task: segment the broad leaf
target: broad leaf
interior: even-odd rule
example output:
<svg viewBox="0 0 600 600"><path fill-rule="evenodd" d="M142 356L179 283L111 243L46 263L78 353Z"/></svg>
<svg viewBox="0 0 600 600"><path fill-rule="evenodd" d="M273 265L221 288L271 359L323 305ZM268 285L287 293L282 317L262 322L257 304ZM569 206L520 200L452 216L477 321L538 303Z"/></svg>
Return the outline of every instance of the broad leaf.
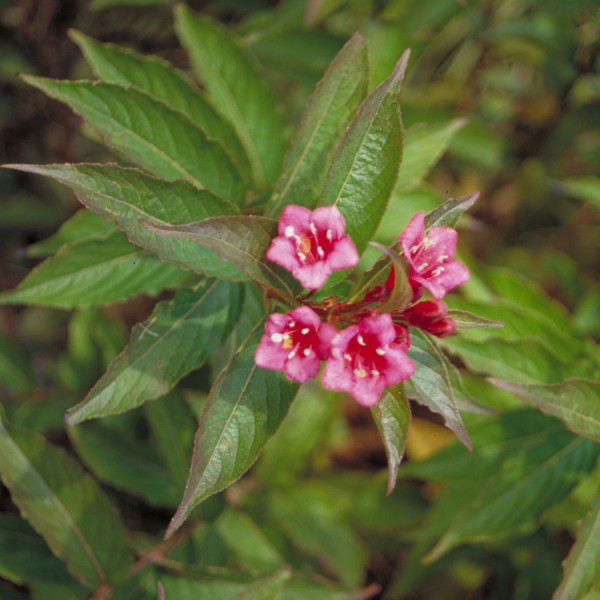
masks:
<svg viewBox="0 0 600 600"><path fill-rule="evenodd" d="M453 431L464 445L471 449L471 443L459 412L449 376L446 360L436 346L427 335L413 329L410 334L412 343L407 353L408 357L415 363L417 368L415 373L406 384L409 397L414 397L420 403L426 406L431 410L442 415L448 428Z"/></svg>
<svg viewBox="0 0 600 600"><path fill-rule="evenodd" d="M110 304L123 301L139 293L155 295L163 289L176 286L190 276L175 266L160 262L156 256L131 244L121 232L115 231L106 237L86 239L63 246L54 257L49 258L31 272L14 290L0 294L0 303L49 305L65 309Z"/></svg>
<svg viewBox="0 0 600 600"><path fill-rule="evenodd" d="M233 597L232 600L275 600L284 586L289 580L292 574L290 567L284 566L273 573L264 577L251 585L242 592Z"/></svg>
<svg viewBox="0 0 600 600"><path fill-rule="evenodd" d="M453 199L449 199L425 216L425 225L426 229L433 227L454 227L464 212L473 206L479 197L479 192L477 191L468 195Z"/></svg>
<svg viewBox="0 0 600 600"><path fill-rule="evenodd" d="M291 147L284 161L284 173L277 183L277 199L272 204L269 212L271 216L277 217L282 208L288 204L301 205L311 209L317 204L336 146L341 139L350 121L367 93L369 75L368 52L366 42L356 33L342 49L330 65L308 101L300 126L293 139Z"/></svg>
<svg viewBox="0 0 600 600"><path fill-rule="evenodd" d="M213 106L203 97L200 90L180 71L174 68L167 62L157 57L145 57L129 49L116 46L112 44L102 44L77 31L72 30L68 33L82 51L87 61L99 77L108 82L134 86L148 93L155 98L165 101L171 107L182 111L212 139L221 141L224 146L245 175L250 176L250 166L245 152L231 124L220 116Z"/></svg>
<svg viewBox="0 0 600 600"><path fill-rule="evenodd" d="M388 476L387 495L391 493L395 487L398 474L398 469L403 458L411 417L410 407L402 386L395 386L385 390L378 404L370 409L385 446L388 464Z"/></svg>
<svg viewBox="0 0 600 600"><path fill-rule="evenodd" d="M199 273L231 279L242 279L246 276L230 264L221 260L211 249L186 240L174 240L151 232L139 223L141 219L160 225L172 224L176 225L200 220L212 216L237 214L239 209L208 190L199 190L189 183L182 181L167 182L147 175L135 169L128 169L115 165L68 164L64 165L8 165L23 171L49 176L72 188L81 202L87 207L116 223L118 227L126 232L129 239L135 244L157 254L162 260Z"/></svg>
<svg viewBox="0 0 600 600"><path fill-rule="evenodd" d="M560 418L570 430L600 443L600 404L598 400L600 396L600 382L572 378L559 383L546 385L540 384L522 384L494 379L489 379L493 384L534 402L542 412Z"/></svg>
<svg viewBox="0 0 600 600"><path fill-rule="evenodd" d="M30 392L35 387L36 381L36 376L26 357L19 348L8 339L3 336L0 331L0 390L4 390L8 389L20 393Z"/></svg>
<svg viewBox="0 0 600 600"><path fill-rule="evenodd" d="M431 168L446 150L455 133L466 124L466 119L458 118L447 123L437 124L417 124L405 130L405 149L404 156L394 191L394 198L410 190L419 184L425 177Z"/></svg>
<svg viewBox="0 0 600 600"><path fill-rule="evenodd" d="M563 579L553 595L552 600L581 600L588 599L587 592L591 595L590 600L596 597L600 589L592 589L600 580L600 564L598 560L600 553L600 491L594 499L592 510L581 523L579 529L576 541L563 565L564 569Z"/></svg>
<svg viewBox="0 0 600 600"><path fill-rule="evenodd" d="M5 427L0 421L0 472L4 483L22 514L42 536L55 555L62 559L71 573L90 589L94 590L103 582L119 580L128 570L132 559L129 550L125 531L120 521L116 510L93 480L70 458L62 451L48 444L42 437L23 430Z"/></svg>
<svg viewBox="0 0 600 600"><path fill-rule="evenodd" d="M147 321L134 327L129 344L120 356L113 361L105 374L92 389L84 401L69 411L67 417L68 424L74 425L86 419L114 414L137 407L148 400L160 397L170 390L180 378L203 364L207 357L218 349L236 321L241 300L239 287L226 281L208 280L194 287L180 289L172 301L160 303Z"/></svg>
<svg viewBox="0 0 600 600"><path fill-rule="evenodd" d="M273 95L266 80L261 76L255 62L230 31L208 18L195 14L184 4L179 4L175 10L175 24L178 35L189 56L193 67L216 107L233 125L250 162L255 185L260 189L275 181L280 172L285 142L283 122L277 110Z"/></svg>
<svg viewBox="0 0 600 600"><path fill-rule="evenodd" d="M194 453L184 497L167 531L168 538L184 521L195 506L211 495L223 489L236 480L254 463L263 447L279 427L299 387L297 383L289 380L280 372L257 367L254 362L254 356L258 343L264 332L262 327L258 327L241 350L220 375L213 387L204 409L196 436Z"/></svg>
<svg viewBox="0 0 600 600"><path fill-rule="evenodd" d="M264 217L240 215L209 218L199 222L176 226L161 226L145 222L141 223L151 231L162 236L191 241L211 248L224 260L229 262L244 272L260 285L279 295L288 303L293 303L294 290L299 290L299 286L288 274L285 270L268 259L266 253L273 239L277 234L277 222Z"/></svg>
<svg viewBox="0 0 600 600"><path fill-rule="evenodd" d="M50 237L27 247L27 254L31 257L41 257L53 255L66 243L71 243L86 239L103 237L115 230L115 226L113 222L105 219L100 215L89 210L82 209L78 211L64 223L56 233Z"/></svg>
<svg viewBox="0 0 600 600"><path fill-rule="evenodd" d="M125 87L113 83L82 81L61 81L30 76L22 76L25 81L38 88L51 97L64 102L84 118L89 125L103 136L106 143L157 176L171 180L184 178L199 188L208 188L227 199L239 204L243 203L244 197L243 179L229 155L220 143L211 139L183 113L133 87Z"/></svg>
<svg viewBox="0 0 600 600"><path fill-rule="evenodd" d="M488 477L486 484L456 514L451 525L427 557L428 560L435 560L452 548L465 541L490 539L519 525L536 519L544 509L560 501L576 485L580 478L592 470L600 453L600 446L564 431L555 434L543 444L516 451L512 458L505 462L501 470Z"/></svg>
<svg viewBox="0 0 600 600"><path fill-rule="evenodd" d="M401 118L397 98L404 75L409 55L408 50L400 58L392 75L382 83L365 99L339 145L319 202L321 206L336 205L345 217L346 229L361 254L377 229L397 177L402 155L403 141Z"/></svg>

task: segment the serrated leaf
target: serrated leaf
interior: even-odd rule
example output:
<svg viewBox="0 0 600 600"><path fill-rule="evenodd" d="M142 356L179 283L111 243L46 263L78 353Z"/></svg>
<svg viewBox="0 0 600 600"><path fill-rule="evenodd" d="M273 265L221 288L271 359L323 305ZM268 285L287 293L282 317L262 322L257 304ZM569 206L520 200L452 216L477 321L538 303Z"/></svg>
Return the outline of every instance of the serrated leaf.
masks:
<svg viewBox="0 0 600 600"><path fill-rule="evenodd" d="M600 442L600 405L598 401L600 397L600 382L573 378L559 383L546 385L540 384L521 384L492 378L490 381L495 385L534 402L543 413L560 418L569 429L596 442Z"/></svg>
<svg viewBox="0 0 600 600"><path fill-rule="evenodd" d="M292 574L290 567L284 566L273 573L264 577L251 585L242 592L233 597L232 600L275 600L282 589L289 580Z"/></svg>
<svg viewBox="0 0 600 600"><path fill-rule="evenodd" d="M388 464L388 476L387 495L391 494L396 484L398 469L403 458L411 417L410 407L402 386L395 386L385 390L378 404L371 408L371 411L385 447Z"/></svg>
<svg viewBox="0 0 600 600"><path fill-rule="evenodd" d="M484 318L478 315L462 310L452 309L448 311L447 316L453 319L458 329L476 329L499 328L505 327L504 322Z"/></svg>
<svg viewBox="0 0 600 600"><path fill-rule="evenodd" d="M96 589L101 583L118 581L127 571L132 561L127 542L125 531L120 521L116 510L93 480L70 458L62 451L50 445L39 435L9 427L0 422L0 471L4 483L11 493L13 500L23 515L42 536L55 555L65 562L69 571L91 590Z"/></svg>
<svg viewBox="0 0 600 600"><path fill-rule="evenodd" d="M576 541L563 565L564 569L563 578L559 586L552 597L552 600L588 600L588 592L591 600L596 597L600 589L594 585L600 581L600 565L598 558L600 551L600 491L595 497L591 511L580 524Z"/></svg>
<svg viewBox="0 0 600 600"><path fill-rule="evenodd" d="M23 79L53 98L62 101L83 117L90 126L102 135L106 143L155 175L170 180L184 178L198 188L207 188L238 205L244 202L244 184L239 171L228 154L219 142L212 140L182 112L171 108L164 103L133 87L124 87L114 83L83 81L62 81L23 75Z"/></svg>
<svg viewBox="0 0 600 600"><path fill-rule="evenodd" d="M85 239L104 237L115 230L115 226L113 222L106 220L100 215L87 209L82 209L77 212L65 222L55 234L44 240L31 245L27 247L27 255L30 257L41 257L53 255L66 243L71 243Z"/></svg>
<svg viewBox="0 0 600 600"><path fill-rule="evenodd" d="M180 71L167 62L155 56L147 57L128 49L111 44L100 43L77 31L71 30L68 35L79 46L88 62L98 77L108 82L124 85L133 85L154 97L165 102L171 107L182 111L212 139L221 141L224 147L230 154L247 178L251 177L249 161L239 139L230 123L221 117L215 109L202 95L200 90Z"/></svg>
<svg viewBox="0 0 600 600"><path fill-rule="evenodd" d="M87 419L118 413L137 407L148 400L160 397L170 390L178 380L192 370L201 366L209 355L217 350L230 331L238 316L241 300L239 286L226 281L208 280L192 288L181 288L171 302L160 302L147 322L134 326L129 343L121 355L114 359L105 374L92 389L83 402L68 411L67 422L72 425Z"/></svg>
<svg viewBox="0 0 600 600"><path fill-rule="evenodd" d="M119 228L125 231L130 241L156 254L163 260L183 268L207 275L239 280L247 277L231 264L221 260L211 249L186 240L177 240L153 233L139 223L141 219L163 225L176 225L204 219L211 216L237 214L240 210L229 202L220 198L208 190L199 190L189 183L181 180L168 182L149 176L135 169L124 168L116 165L67 164L63 165L7 165L22 171L49 176L72 188L82 204L116 223Z"/></svg>
<svg viewBox="0 0 600 600"><path fill-rule="evenodd" d="M428 561L435 560L454 547L466 541L487 539L509 530L520 524L536 519L544 509L560 501L580 480L582 476L592 470L600 453L600 447L591 441L576 437L569 432L563 431L547 438L546 443L515 453L514 457L503 464L503 468L488 479L485 486L459 510L450 526L427 557Z"/></svg>
<svg viewBox="0 0 600 600"><path fill-rule="evenodd" d="M208 218L198 222L177 226L163 226L142 222L145 227L157 234L178 239L189 240L213 249L222 259L229 262L248 275L261 286L280 296L288 303L293 303L294 291L300 290L298 285L291 278L286 271L268 259L266 253L273 239L277 234L277 222L264 217L240 215Z"/></svg>
<svg viewBox="0 0 600 600"><path fill-rule="evenodd" d="M82 461L99 480L120 490L124 490L136 496L140 496L152 504L159 505L171 505L177 501L176 493L163 466L149 444L144 444L130 436L125 436L123 432L104 422L85 423L68 430L69 437Z"/></svg>
<svg viewBox="0 0 600 600"><path fill-rule="evenodd" d="M183 499L167 530L167 537L173 534L181 525L195 506L211 495L223 489L236 480L254 463L263 447L280 425L299 387L297 383L289 380L280 372L256 367L254 356L259 341L263 334L263 328L259 326L221 374L212 389L200 420L190 472Z"/></svg>
<svg viewBox="0 0 600 600"><path fill-rule="evenodd" d="M175 10L175 25L177 33L190 58L193 67L216 107L233 125L249 159L256 187L261 189L275 180L280 172L285 143L283 122L277 110L272 93L267 82L260 74L257 66L247 50L243 48L232 32L227 31L210 19L194 13L184 4L179 4Z"/></svg>
<svg viewBox="0 0 600 600"><path fill-rule="evenodd" d="M414 328L411 332L411 346L407 352L408 357L414 362L417 368L415 373L406 383L408 394L411 398L413 392L417 401L443 416L447 427L454 432L462 443L470 449L471 443L459 412L449 376L445 359L433 342L424 334Z"/></svg>
<svg viewBox="0 0 600 600"><path fill-rule="evenodd" d="M312 209L317 204L336 146L341 139L349 122L367 93L369 75L368 48L363 38L356 33L345 45L330 65L308 101L300 126L293 138L291 148L284 159L284 173L277 183L277 200L271 204L269 215L276 218L283 207L289 204L300 205Z"/></svg>
<svg viewBox="0 0 600 600"><path fill-rule="evenodd" d="M106 237L86 239L64 245L55 256L47 259L32 271L14 290L0 294L0 304L29 304L53 306L66 309L111 304L122 301L141 293L155 295L163 289L177 286L190 275L173 265L160 262L156 256L130 243L122 232L115 231Z"/></svg>
<svg viewBox="0 0 600 600"><path fill-rule="evenodd" d="M338 148L320 199L319 206L336 205L345 217L346 229L361 254L377 229L395 183L402 156L403 140L401 118L397 98L404 75L409 55L408 50L400 58L392 75L375 89L363 102L356 116L351 123Z"/></svg>
<svg viewBox="0 0 600 600"><path fill-rule="evenodd" d="M446 123L426 124L418 124L406 129L404 142L405 146L404 156L394 191L394 196L402 194L417 186L426 176L428 172L446 150L455 133L467 123L466 119L460 118Z"/></svg>
<svg viewBox="0 0 600 600"><path fill-rule="evenodd" d="M426 229L433 227L454 227L464 212L473 206L479 197L479 192L477 191L468 195L453 199L449 199L425 216L425 225Z"/></svg>

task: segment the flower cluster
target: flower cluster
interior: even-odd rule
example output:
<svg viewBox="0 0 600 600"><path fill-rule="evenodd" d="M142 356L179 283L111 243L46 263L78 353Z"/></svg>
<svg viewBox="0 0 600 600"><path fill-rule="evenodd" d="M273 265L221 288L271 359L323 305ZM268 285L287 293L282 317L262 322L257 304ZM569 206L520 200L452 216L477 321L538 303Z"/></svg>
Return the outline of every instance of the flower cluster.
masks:
<svg viewBox="0 0 600 600"><path fill-rule="evenodd" d="M308 301L312 294L305 295L305 303L286 314L274 313L267 318L266 331L255 353L255 361L258 366L283 371L288 378L302 383L317 376L325 360L321 383L326 389L350 392L359 403L368 406L376 404L385 388L410 378L415 373L415 365L406 354L410 346L410 326L419 328L435 336L444 337L454 332L456 324L447 314L447 306L441 299L448 291L468 280L469 276L466 267L453 258L457 241L456 231L448 227L431 227L426 233L424 213L420 212L413 217L400 236L399 242L407 267L407 277L413 294L405 306L392 307L391 312L383 312L382 306L390 297L396 283L393 265L386 286L378 286L368 291L361 300L353 303L341 302L334 296L319 302ZM360 258L353 241L345 231L344 218L336 206L322 207L312 211L300 206L289 205L283 211L279 222L278 233L267 252L267 258L290 271L307 290L319 290L333 271L354 267ZM434 299L420 301L426 289Z"/></svg>

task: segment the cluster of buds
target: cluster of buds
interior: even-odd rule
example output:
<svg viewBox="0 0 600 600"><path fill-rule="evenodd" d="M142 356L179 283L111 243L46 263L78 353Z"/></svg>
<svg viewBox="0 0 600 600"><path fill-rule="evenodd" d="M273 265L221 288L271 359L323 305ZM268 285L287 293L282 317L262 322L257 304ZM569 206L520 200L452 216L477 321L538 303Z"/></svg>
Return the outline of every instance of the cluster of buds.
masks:
<svg viewBox="0 0 600 600"><path fill-rule="evenodd" d="M400 236L399 242L407 268L407 276L413 295L402 307L389 306L389 299L395 284L396 273L394 265L385 285L378 286L368 291L361 300L351 303L339 302L336 296L311 302L307 294L304 304L286 314L274 313L267 318L266 331L256 351L255 361L258 366L283 371L288 378L302 383L317 376L325 360L321 383L326 389L350 392L360 404L370 406L378 403L384 388L410 378L415 373L415 366L406 353L410 346L410 325L439 337L447 336L455 330L456 324L447 314L447 306L441 299L447 291L467 281L469 277L466 267L453 258L457 241L456 231L448 227L432 227L425 232L424 212L413 217ZM282 212L278 227L278 234L267 252L267 258L289 270L307 290L319 290L333 271L350 268L358 264L359 256L353 241L345 231L344 217L335 206L317 208L313 211L299 206L289 205ZM420 301L426 289L434 299Z"/></svg>

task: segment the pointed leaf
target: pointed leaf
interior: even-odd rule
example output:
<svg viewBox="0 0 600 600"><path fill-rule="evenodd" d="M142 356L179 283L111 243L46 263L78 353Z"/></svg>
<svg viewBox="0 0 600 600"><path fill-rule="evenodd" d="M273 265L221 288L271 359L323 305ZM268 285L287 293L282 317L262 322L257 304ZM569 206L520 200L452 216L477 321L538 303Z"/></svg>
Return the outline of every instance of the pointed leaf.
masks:
<svg viewBox="0 0 600 600"><path fill-rule="evenodd" d="M476 329L499 328L505 327L504 322L491 320L469 312L461 310L449 310L447 316L452 318L455 322L458 329Z"/></svg>
<svg viewBox="0 0 600 600"><path fill-rule="evenodd" d="M212 20L194 13L184 4L179 4L175 10L175 26L179 37L189 56L194 69L218 110L232 123L249 159L256 187L260 189L275 181L280 172L284 148L284 127L267 81L260 75L257 65L233 34Z"/></svg>
<svg viewBox="0 0 600 600"><path fill-rule="evenodd" d="M576 541L563 565L564 569L563 579L553 595L552 600L583 600L584 595L588 599L587 592L591 594L591 600L600 590L593 585L600 581L600 563L598 559L600 552L600 492L598 492L594 500L592 510L581 523L579 529Z"/></svg>
<svg viewBox="0 0 600 600"><path fill-rule="evenodd" d="M0 420L0 471L3 482L10 492L21 513L42 536L54 553L66 563L68 570L90 589L96 589L101 583L120 579L127 571L132 561L127 542L125 531L120 521L116 510L93 480L70 458L61 450L50 445L39 435L11 427L6 427Z"/></svg>
<svg viewBox="0 0 600 600"><path fill-rule="evenodd" d="M557 417L562 420L569 429L594 441L600 442L600 404L598 400L600 396L600 382L573 378L559 383L546 385L540 384L522 384L494 379L489 379L493 384L534 402L542 412Z"/></svg>
<svg viewBox="0 0 600 600"><path fill-rule="evenodd" d="M110 304L123 301L139 293L155 295L163 289L174 287L190 275L175 266L160 262L156 256L131 244L121 232L115 231L106 237L86 239L63 246L54 257L49 258L33 270L14 290L0 294L0 303L49 305L65 309Z"/></svg>
<svg viewBox="0 0 600 600"><path fill-rule="evenodd" d="M239 209L208 190L199 190L189 183L182 181L167 182L147 175L135 169L122 168L116 165L67 164L63 165L7 165L18 170L49 176L72 188L82 203L107 219L114 220L119 228L125 231L130 241L158 255L162 260L199 273L231 279L243 280L246 276L230 264L222 260L211 249L186 240L173 240L151 232L140 224L141 219L158 224L181 224L204 219L210 216L237 214Z"/></svg>
<svg viewBox="0 0 600 600"><path fill-rule="evenodd" d="M199 188L207 188L240 205L244 199L243 180L238 169L221 144L208 138L206 134L185 115L135 88L104 82L78 81L62 81L23 75L23 79L51 97L63 102L87 121L89 125L103 136L106 143L157 176L171 180L184 178Z"/></svg>
<svg viewBox="0 0 600 600"><path fill-rule="evenodd" d="M155 56L147 57L128 49L111 44L100 43L77 31L71 30L68 35L79 46L88 62L98 77L108 82L134 86L165 102L170 106L183 112L213 140L219 140L247 177L251 176L249 161L239 139L230 123L221 117L212 105L202 96L201 92L184 74L165 61Z"/></svg>
<svg viewBox="0 0 600 600"><path fill-rule="evenodd" d="M543 444L516 453L512 459L505 462L502 469L488 478L485 487L459 510L449 528L427 557L428 561L435 560L452 548L465 541L490 539L519 525L538 518L541 512L548 507L559 502L579 482L582 477L593 469L600 452L600 446L564 430L549 437Z"/></svg>
<svg viewBox="0 0 600 600"><path fill-rule="evenodd" d="M184 497L167 531L167 537L173 534L181 525L195 506L211 495L223 489L236 480L254 463L263 447L279 427L299 387L297 383L289 380L280 372L257 367L253 360L258 343L264 332L263 327L259 326L215 382L202 415L197 433L192 463Z"/></svg>
<svg viewBox="0 0 600 600"><path fill-rule="evenodd" d="M290 567L284 566L273 573L264 577L251 585L242 592L233 597L232 600L275 600L279 593L290 578L292 574Z"/></svg>
<svg viewBox="0 0 600 600"><path fill-rule="evenodd" d="M458 409L449 376L445 359L436 346L427 335L414 328L411 332L412 343L407 353L409 357L417 366L416 372L407 382L407 389L411 398L414 390L415 400L443 416L447 427L455 433L459 439L467 448L471 449L471 443Z"/></svg>
<svg viewBox="0 0 600 600"><path fill-rule="evenodd" d="M341 139L350 121L367 93L369 74L368 49L365 40L356 33L345 45L330 65L308 101L300 126L292 141L292 145L284 160L284 173L277 183L278 192L277 199L271 206L269 214L276 218L284 206L289 204L300 205L312 209L316 206L322 188L326 180L327 172L337 145Z"/></svg>
<svg viewBox="0 0 600 600"><path fill-rule="evenodd" d="M163 236L192 241L215 250L222 259L228 261L247 274L260 285L275 292L282 291L286 302L293 303L294 290L299 290L298 284L293 281L286 271L268 259L266 253L273 239L277 234L277 222L264 217L240 215L208 218L198 222L176 226L161 226L142 221L143 225L153 232Z"/></svg>
<svg viewBox="0 0 600 600"><path fill-rule="evenodd" d="M395 386L385 390L378 404L370 409L385 446L388 464L388 476L387 495L391 494L396 484L398 469L404 454L411 417L410 407L402 386Z"/></svg>
<svg viewBox="0 0 600 600"><path fill-rule="evenodd" d="M471 194L454 199L449 199L425 216L425 225L426 229L433 227L454 227L464 212L473 206L479 197L479 192L477 191Z"/></svg>
<svg viewBox="0 0 600 600"><path fill-rule="evenodd" d="M132 332L130 342L121 355L114 359L105 374L92 389L83 402L68 411L67 422L73 425L86 419L114 414L137 407L148 400L160 397L170 390L178 380L192 370L200 367L209 355L217 350L230 331L237 318L241 300L239 287L226 281L208 280L194 287L180 289L172 301L159 303L150 318L144 323L136 325Z"/></svg>
<svg viewBox="0 0 600 600"><path fill-rule="evenodd" d="M320 206L337 205L346 220L346 229L361 254L377 229L395 183L402 155L403 141L401 118L397 98L404 75L409 55L408 50L400 58L392 75L382 83L365 99L338 148L319 202Z"/></svg>

